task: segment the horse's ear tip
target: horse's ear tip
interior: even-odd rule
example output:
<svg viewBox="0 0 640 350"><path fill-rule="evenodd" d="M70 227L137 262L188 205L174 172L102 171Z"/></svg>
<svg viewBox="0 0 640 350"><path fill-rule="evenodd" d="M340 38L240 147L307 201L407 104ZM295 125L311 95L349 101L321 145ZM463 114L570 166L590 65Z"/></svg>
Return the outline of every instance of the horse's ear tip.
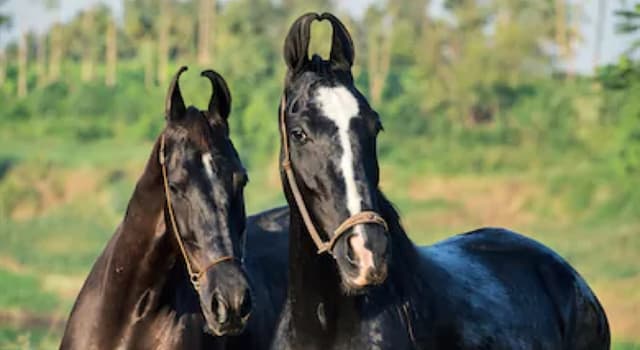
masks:
<svg viewBox="0 0 640 350"><path fill-rule="evenodd" d="M188 66L184 65L180 67L178 71L178 73L182 73L188 70Z"/></svg>
<svg viewBox="0 0 640 350"><path fill-rule="evenodd" d="M302 17L311 17L315 19L318 19L322 16L319 13L310 11L301 16Z"/></svg>

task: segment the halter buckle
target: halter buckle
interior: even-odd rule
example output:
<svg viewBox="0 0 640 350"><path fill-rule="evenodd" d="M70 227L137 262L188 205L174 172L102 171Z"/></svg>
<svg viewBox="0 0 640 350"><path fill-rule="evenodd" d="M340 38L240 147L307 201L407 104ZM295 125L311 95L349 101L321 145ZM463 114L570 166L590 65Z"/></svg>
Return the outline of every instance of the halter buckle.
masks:
<svg viewBox="0 0 640 350"><path fill-rule="evenodd" d="M190 273L190 281L196 290L197 291L199 291L200 285L199 278L199 274L192 273L191 275Z"/></svg>

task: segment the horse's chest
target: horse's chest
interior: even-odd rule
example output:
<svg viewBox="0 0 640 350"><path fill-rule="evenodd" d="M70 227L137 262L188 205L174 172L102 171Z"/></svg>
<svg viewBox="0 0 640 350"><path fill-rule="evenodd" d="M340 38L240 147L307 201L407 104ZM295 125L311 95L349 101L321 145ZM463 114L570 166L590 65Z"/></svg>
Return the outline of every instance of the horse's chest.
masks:
<svg viewBox="0 0 640 350"><path fill-rule="evenodd" d="M214 337L203 332L203 326L204 324L200 315L188 314L176 316L174 311L162 310L160 312L146 317L131 324L128 330L124 332L122 340L118 349L151 349L166 350L189 349L224 349L224 344L222 339Z"/></svg>
<svg viewBox="0 0 640 350"><path fill-rule="evenodd" d="M322 350L349 350L360 349L383 350L392 350L413 349L411 337L406 325L398 314L392 309L380 313L372 314L363 313L361 318L358 322L348 319L338 320L334 329L334 333L325 337L332 339L330 347L322 347Z"/></svg>
<svg viewBox="0 0 640 350"><path fill-rule="evenodd" d="M408 336L406 328L395 319L383 317L382 318L371 320L364 322L357 328L357 332L348 332L338 333L335 344L334 349L338 350L347 349L362 349L381 350L412 349L413 347L410 339Z"/></svg>

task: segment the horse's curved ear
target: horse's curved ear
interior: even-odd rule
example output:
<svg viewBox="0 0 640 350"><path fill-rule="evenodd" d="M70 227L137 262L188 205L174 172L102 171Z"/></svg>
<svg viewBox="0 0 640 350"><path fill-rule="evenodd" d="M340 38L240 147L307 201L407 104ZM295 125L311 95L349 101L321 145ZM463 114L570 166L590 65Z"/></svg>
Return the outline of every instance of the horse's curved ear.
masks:
<svg viewBox="0 0 640 350"><path fill-rule="evenodd" d="M187 66L182 66L174 76L169 87L165 101L165 118L168 120L176 120L185 115L186 109L179 85L179 79L182 73L189 69Z"/></svg>
<svg viewBox="0 0 640 350"><path fill-rule="evenodd" d="M353 64L355 55L353 42L350 34L342 22L337 17L330 13L325 12L320 17L321 20L328 20L331 24L333 29L332 44L330 54L330 60L334 69L337 69L346 71L350 71Z"/></svg>
<svg viewBox="0 0 640 350"><path fill-rule="evenodd" d="M227 84L224 78L218 73L212 70L206 70L201 73L201 76L208 78L211 82L213 91L208 106L208 112L211 114L217 114L225 120L227 120L231 110L231 95Z"/></svg>
<svg viewBox="0 0 640 350"><path fill-rule="evenodd" d="M310 12L301 16L293 23L285 40L284 49L284 57L290 73L294 75L301 72L309 63L308 51L310 40L310 26L313 21L319 19L319 14Z"/></svg>

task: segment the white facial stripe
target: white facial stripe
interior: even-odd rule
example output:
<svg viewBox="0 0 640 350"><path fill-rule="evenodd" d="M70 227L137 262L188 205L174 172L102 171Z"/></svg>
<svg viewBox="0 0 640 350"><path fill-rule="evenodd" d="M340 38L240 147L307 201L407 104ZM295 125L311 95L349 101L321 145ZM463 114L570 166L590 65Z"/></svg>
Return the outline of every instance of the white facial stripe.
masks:
<svg viewBox="0 0 640 350"><path fill-rule="evenodd" d="M364 286L369 282L367 276L369 270L375 268L375 265L372 252L365 247L365 242L362 236L363 235L359 233L349 237L349 243L353 249L353 253L358 257L359 269L359 273L357 277L353 280L353 283L359 286Z"/></svg>
<svg viewBox="0 0 640 350"><path fill-rule="evenodd" d="M202 155L202 162L204 166L206 172L209 178L213 181L214 179L214 175L212 167L212 164L213 160L211 154L207 152Z"/></svg>
<svg viewBox="0 0 640 350"><path fill-rule="evenodd" d="M351 215L361 212L361 202L362 198L357 190L355 179L352 149L349 134L349 126L352 119L359 117L359 109L357 100L349 90L342 86L336 87L322 87L318 89L316 99L324 115L333 121L337 126L341 145L343 152L340 164L346 187L346 195L347 207Z"/></svg>

